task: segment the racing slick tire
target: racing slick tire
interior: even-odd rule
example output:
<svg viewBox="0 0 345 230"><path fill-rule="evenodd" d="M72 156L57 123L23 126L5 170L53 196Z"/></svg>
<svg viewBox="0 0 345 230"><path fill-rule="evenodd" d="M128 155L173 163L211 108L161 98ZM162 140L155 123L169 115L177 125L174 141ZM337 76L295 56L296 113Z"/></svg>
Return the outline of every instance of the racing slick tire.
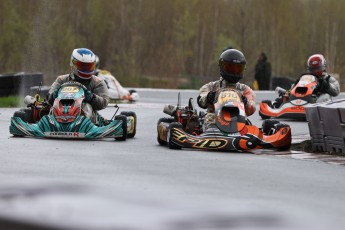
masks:
<svg viewBox="0 0 345 230"><path fill-rule="evenodd" d="M263 100L261 103L267 104L269 107L272 107L272 101L268 100ZM261 118L265 120L265 119L269 119L271 117L266 115L265 115L260 112L262 111L259 111L259 114Z"/></svg>
<svg viewBox="0 0 345 230"><path fill-rule="evenodd" d="M124 115L117 115L116 117L115 115L115 120L121 120L122 122L123 135L120 137L115 137L115 140L124 141L126 140L127 136L127 117Z"/></svg>
<svg viewBox="0 0 345 230"><path fill-rule="evenodd" d="M13 117L17 117L21 118L24 122L31 123L32 121L32 112L31 108L23 108L25 109L21 109L18 111L14 112L14 113Z"/></svg>
<svg viewBox="0 0 345 230"><path fill-rule="evenodd" d="M181 128L183 127L181 123L176 122L172 122L169 127L169 129L167 137L168 143L168 147L171 149L181 149L182 147L176 144L171 142L170 139L171 141L172 132L173 128Z"/></svg>
<svg viewBox="0 0 345 230"><path fill-rule="evenodd" d="M170 118L162 117L164 118L160 118L157 123L157 140L159 144L163 146L168 144L167 143L167 142L161 139L160 140L159 133L158 127L161 122L169 123L169 124L175 121L175 119L174 118ZM170 131L171 130L167 131L170 132Z"/></svg>
<svg viewBox="0 0 345 230"><path fill-rule="evenodd" d="M132 89L128 90L130 94L131 96L132 94L138 92L135 90Z"/></svg>
<svg viewBox="0 0 345 230"><path fill-rule="evenodd" d="M262 124L262 132L266 135L274 134L270 131L273 129L276 130L276 125L280 123L278 120L272 119L266 119L268 120L264 120Z"/></svg>
<svg viewBox="0 0 345 230"><path fill-rule="evenodd" d="M133 138L136 134L137 118L136 113L132 111L123 111L119 114L126 116L127 117L133 117L134 120L133 123L134 128L131 130L134 130L130 133L127 133L127 137L129 138Z"/></svg>

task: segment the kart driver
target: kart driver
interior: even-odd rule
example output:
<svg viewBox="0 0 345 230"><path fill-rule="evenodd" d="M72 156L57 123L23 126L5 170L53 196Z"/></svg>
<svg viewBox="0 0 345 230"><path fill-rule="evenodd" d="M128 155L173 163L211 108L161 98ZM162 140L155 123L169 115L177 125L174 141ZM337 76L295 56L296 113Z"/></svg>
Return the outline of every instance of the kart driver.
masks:
<svg viewBox="0 0 345 230"><path fill-rule="evenodd" d="M69 74L58 76L54 83L52 85L49 91L48 96L48 103L53 104L54 100L58 95L58 91L60 87L63 83L71 81L75 81L80 83L84 85L87 89L85 92L85 97L82 109L86 117L88 117L94 124L98 124L97 111L106 108L109 102L108 89L104 81L101 79L95 76L96 56L91 50L84 48L78 48L73 50L70 61L70 64L72 72Z"/></svg>
<svg viewBox="0 0 345 230"><path fill-rule="evenodd" d="M318 86L314 89L314 93L318 96L317 102L322 102L327 101L331 99L331 95L333 97L338 96L340 92L340 88L339 83L335 78L329 75L326 71L327 63L326 65L326 60L323 55L319 54L315 54L311 56L310 56L307 62L308 72L318 77Z"/></svg>
<svg viewBox="0 0 345 230"><path fill-rule="evenodd" d="M308 57L307 65L308 73L312 74L317 77L318 81L317 87L315 88L313 92L317 97L316 103L330 101L332 97L338 96L340 92L340 88L339 83L335 78L329 75L326 71L327 64L326 60L322 54L315 54ZM274 107L279 108L283 101L282 98L277 98L273 105ZM286 92L285 97L288 97L290 94L290 92L299 81L299 77L292 86L290 90Z"/></svg>
<svg viewBox="0 0 345 230"><path fill-rule="evenodd" d="M238 50L234 49L226 49L220 56L219 61L220 79L216 81L208 83L201 87L199 95L197 99L198 105L202 108L207 109L207 113L205 117L204 127L203 128L205 132L211 125L215 124L215 117L214 104L216 97L217 92L221 89L228 88L237 90L242 96L242 100L245 106L245 111L247 116L251 115L256 111L255 103L255 94L250 87L244 84L239 83L239 80L243 78L243 73L245 69L246 64L246 60L244 54Z"/></svg>

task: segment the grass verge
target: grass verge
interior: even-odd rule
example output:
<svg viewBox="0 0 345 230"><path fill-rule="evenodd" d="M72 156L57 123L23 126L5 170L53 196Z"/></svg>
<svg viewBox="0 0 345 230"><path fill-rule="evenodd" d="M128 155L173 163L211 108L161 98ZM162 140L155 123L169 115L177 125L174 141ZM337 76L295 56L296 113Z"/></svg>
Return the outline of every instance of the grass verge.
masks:
<svg viewBox="0 0 345 230"><path fill-rule="evenodd" d="M19 107L20 105L20 101L21 97L17 96L9 96L7 97L0 97L0 107L2 108Z"/></svg>

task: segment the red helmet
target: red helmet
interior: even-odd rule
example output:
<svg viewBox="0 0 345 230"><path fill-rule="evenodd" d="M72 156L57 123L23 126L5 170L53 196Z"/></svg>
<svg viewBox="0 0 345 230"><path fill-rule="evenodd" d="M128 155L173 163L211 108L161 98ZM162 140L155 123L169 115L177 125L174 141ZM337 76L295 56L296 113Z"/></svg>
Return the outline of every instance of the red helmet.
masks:
<svg viewBox="0 0 345 230"><path fill-rule="evenodd" d="M315 54L311 56L310 56L307 63L308 71L313 74L318 76L321 77L324 71L325 73L326 69L326 60L323 55L319 54Z"/></svg>

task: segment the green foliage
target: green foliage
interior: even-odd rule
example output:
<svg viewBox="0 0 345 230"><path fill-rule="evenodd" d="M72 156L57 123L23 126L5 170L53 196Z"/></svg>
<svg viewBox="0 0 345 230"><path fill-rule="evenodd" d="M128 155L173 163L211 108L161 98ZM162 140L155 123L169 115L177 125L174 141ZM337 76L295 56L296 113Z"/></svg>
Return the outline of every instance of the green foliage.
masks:
<svg viewBox="0 0 345 230"><path fill-rule="evenodd" d="M345 2L336 0L309 1L293 0L286 1L268 0L176 0L172 1L156 0L50 0L0 0L0 73L9 72L43 72L45 76L45 84L50 84L58 75L70 72L69 61L72 49L82 47L90 48L100 57L101 67L110 71L127 87L187 87L198 88L197 84L218 78L218 68L217 63L219 55L225 47L232 46L243 51L247 60L247 67L245 81L252 81L254 73L253 69L259 54L265 51L272 65L273 75L295 77L305 70L306 59L313 53L323 53L328 61L329 72L337 72L341 76L345 74L345 53L340 51L345 50L345 44L340 39L345 36L344 19Z"/></svg>
<svg viewBox="0 0 345 230"><path fill-rule="evenodd" d="M6 97L0 97L0 107L2 108L17 107L21 106L20 99L21 101L22 97L16 96L10 96Z"/></svg>

